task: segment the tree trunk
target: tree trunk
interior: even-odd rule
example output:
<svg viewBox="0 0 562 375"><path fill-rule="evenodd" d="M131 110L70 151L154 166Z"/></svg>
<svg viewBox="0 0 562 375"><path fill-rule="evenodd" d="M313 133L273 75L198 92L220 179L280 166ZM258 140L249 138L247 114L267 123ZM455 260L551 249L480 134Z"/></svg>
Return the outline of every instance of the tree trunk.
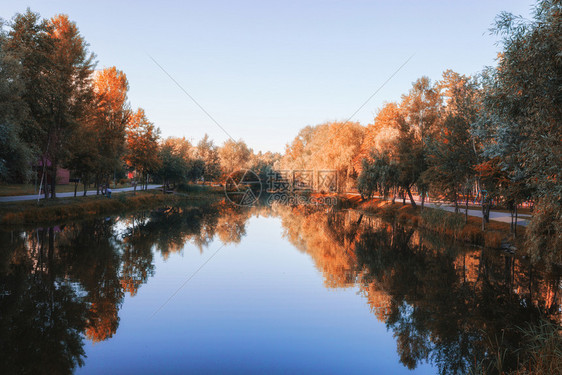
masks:
<svg viewBox="0 0 562 375"><path fill-rule="evenodd" d="M87 184L88 183L84 182L84 189L83 196L86 196L87 194Z"/></svg>
<svg viewBox="0 0 562 375"><path fill-rule="evenodd" d="M485 215L485 202L483 197L482 199L481 205L482 209L482 231L485 231L485 222L486 224Z"/></svg>
<svg viewBox="0 0 562 375"><path fill-rule="evenodd" d="M486 223L489 223L489 218L491 207L491 202L487 202L485 212L485 217Z"/></svg>
<svg viewBox="0 0 562 375"><path fill-rule="evenodd" d="M418 207L417 206L413 198L411 191L409 187L407 187L406 190L410 199L411 203L411 204L414 209Z"/></svg>
<svg viewBox="0 0 562 375"><path fill-rule="evenodd" d="M513 233L516 237L517 235L517 204L515 204L515 225L513 229Z"/></svg>
<svg viewBox="0 0 562 375"><path fill-rule="evenodd" d="M78 196L77 195L77 190L78 182L75 182L74 197Z"/></svg>
<svg viewBox="0 0 562 375"><path fill-rule="evenodd" d="M425 199L425 194L426 193L422 192L421 201L421 208L423 211Z"/></svg>
<svg viewBox="0 0 562 375"><path fill-rule="evenodd" d="M510 230L513 235L514 231L514 208L512 207L510 207L510 220L511 218L510 226Z"/></svg>
<svg viewBox="0 0 562 375"><path fill-rule="evenodd" d="M57 166L54 161L52 164L52 168L51 175L52 173L51 186L51 197L52 199L56 198L56 178Z"/></svg>
<svg viewBox="0 0 562 375"><path fill-rule="evenodd" d="M467 194L466 197L465 214L465 224L469 223L468 222L468 212L469 198L469 194Z"/></svg>
<svg viewBox="0 0 562 375"><path fill-rule="evenodd" d="M458 195L455 189L454 198L455 213L456 215L459 211L458 200Z"/></svg>

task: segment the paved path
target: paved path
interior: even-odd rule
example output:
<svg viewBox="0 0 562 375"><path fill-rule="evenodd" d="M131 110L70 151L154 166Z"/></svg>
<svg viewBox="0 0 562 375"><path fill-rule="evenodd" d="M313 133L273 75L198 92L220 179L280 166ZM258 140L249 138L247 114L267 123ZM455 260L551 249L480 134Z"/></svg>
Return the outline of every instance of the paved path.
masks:
<svg viewBox="0 0 562 375"><path fill-rule="evenodd" d="M511 214L508 212L500 212L491 210L490 213L490 220L507 223L511 223ZM424 206L434 208L440 208L450 212L455 212L455 208L453 205L444 203L443 204L435 203L431 203L425 202ZM532 216L528 214L518 214L518 218L517 223L519 225L526 226ZM481 209L469 209L467 215L482 218L482 213ZM459 213L464 214L466 210L459 205ZM422 202L415 200L416 204L419 206ZM359 195L361 194L355 193L350 193L347 195ZM398 203L402 202L402 199L396 199L397 204ZM406 198L406 204L410 204L410 200ZM380 196L376 196L373 198L382 199Z"/></svg>
<svg viewBox="0 0 562 375"><path fill-rule="evenodd" d="M38 196L36 195L22 195L18 196L6 196L0 197L0 203L7 202L28 201L33 200L37 200ZM132 191L135 189L132 187L128 187L126 188L112 189L112 194L120 193L123 192ZM74 192L63 192L59 193L56 193L57 198L70 197L74 197ZM148 189L156 189L161 187L163 185L151 184L153 185L148 185ZM90 190L86 192L88 196L96 195L96 190ZM83 191L77 191L77 197L83 196ZM137 191L141 190L140 186L137 186ZM44 195L40 195L40 199L44 199Z"/></svg>
<svg viewBox="0 0 562 375"><path fill-rule="evenodd" d="M492 220L507 223L511 223L511 214L507 212L490 211L490 220ZM455 212L455 207L453 206L442 204L444 205L440 205L432 203L425 203L425 206L436 208L440 208L450 212ZM518 214L518 218L517 223L519 225L526 226L532 216L528 214ZM482 217L482 210L468 209L468 216ZM459 213L465 214L465 209L460 206ZM407 201L409 205L409 201L407 200Z"/></svg>

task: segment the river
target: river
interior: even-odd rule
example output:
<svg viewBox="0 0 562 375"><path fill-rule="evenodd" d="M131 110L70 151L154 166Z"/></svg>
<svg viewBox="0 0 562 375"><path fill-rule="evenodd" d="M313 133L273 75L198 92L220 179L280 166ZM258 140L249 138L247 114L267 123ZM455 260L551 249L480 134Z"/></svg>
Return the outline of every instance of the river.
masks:
<svg viewBox="0 0 562 375"><path fill-rule="evenodd" d="M493 363L494 353L502 352L503 369L515 368L522 339L520 328L545 318L561 324L561 275L533 268L525 261L505 252L472 248L352 210L332 211L278 205L242 208L223 203L196 207L172 207L120 216L91 219L69 224L0 231L0 365L3 373L75 373L79 374L182 373L328 373L443 374L466 373Z"/></svg>

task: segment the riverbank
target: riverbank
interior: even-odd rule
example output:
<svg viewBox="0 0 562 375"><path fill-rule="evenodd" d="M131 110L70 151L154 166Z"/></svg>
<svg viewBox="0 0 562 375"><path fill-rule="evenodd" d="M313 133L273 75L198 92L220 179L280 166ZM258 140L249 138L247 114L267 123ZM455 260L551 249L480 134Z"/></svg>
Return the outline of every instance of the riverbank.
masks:
<svg viewBox="0 0 562 375"><path fill-rule="evenodd" d="M466 221L463 209L458 213L450 212L436 208L426 207L422 210L419 206L415 209L409 204L395 203L378 199L364 201L358 196L340 197L342 208L351 208L378 215L389 221L396 220L400 223L426 229L431 231L469 244L494 248L508 248L512 246L518 247L524 238L525 226L517 226L517 236L512 235L509 223L494 221L486 222L486 231L481 230L482 218L469 215Z"/></svg>
<svg viewBox="0 0 562 375"><path fill-rule="evenodd" d="M100 195L81 197L70 197L42 200L38 203L34 201L0 203L0 225L32 225L81 219L99 215L115 215L120 213L171 205L177 205L183 203L194 203L201 204L210 203L220 200L223 196L221 191L211 187L207 187L179 194L166 194L156 191L150 191L124 192L111 198Z"/></svg>

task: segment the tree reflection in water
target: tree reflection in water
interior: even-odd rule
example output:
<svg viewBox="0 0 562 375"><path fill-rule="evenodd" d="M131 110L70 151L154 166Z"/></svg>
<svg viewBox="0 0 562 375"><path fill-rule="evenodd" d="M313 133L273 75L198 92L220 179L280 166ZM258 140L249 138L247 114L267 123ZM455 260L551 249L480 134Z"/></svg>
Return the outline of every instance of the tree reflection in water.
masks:
<svg viewBox="0 0 562 375"><path fill-rule="evenodd" d="M119 327L119 311L126 292L133 297L154 273L154 253L159 252L165 259L173 252L181 252L188 241L203 251L215 237L224 243L238 243L246 233L245 224L254 215L280 217L284 230L284 236L299 250L311 256L329 288L358 287L368 303L374 315L394 333L401 362L411 370L426 360L437 365L441 373L463 373L492 361L494 353L501 353L505 371L515 366L522 337L516 327L538 321L541 315L560 322L560 277L533 269L523 261L507 254L464 248L443 241L438 238L352 211L326 212L307 207L256 207L249 209L220 204L210 207L173 207L116 218L91 220L59 227L42 228L26 231L0 232L0 362L7 373L69 373L84 360L84 338L97 342L111 338Z"/></svg>
<svg viewBox="0 0 562 375"><path fill-rule="evenodd" d="M442 374L472 373L478 366L494 373L500 359L503 372L516 368L524 339L519 328L538 323L541 317L560 323L561 300L560 277L530 267L526 262L503 252L469 249L444 241L437 237L350 211L333 212L328 215L301 207L280 209L287 238L299 248L311 255L329 287L347 287L356 283L366 298L374 314L394 333L401 362L412 370L425 361L435 364Z"/></svg>

